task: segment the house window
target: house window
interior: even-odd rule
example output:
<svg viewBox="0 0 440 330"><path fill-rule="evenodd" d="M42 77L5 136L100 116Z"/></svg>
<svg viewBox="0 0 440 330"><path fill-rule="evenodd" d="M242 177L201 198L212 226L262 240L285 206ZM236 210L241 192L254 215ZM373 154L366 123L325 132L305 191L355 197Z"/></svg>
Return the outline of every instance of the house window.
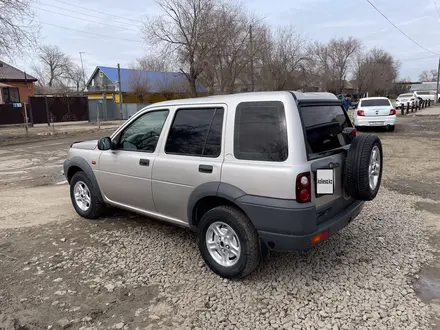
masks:
<svg viewBox="0 0 440 330"><path fill-rule="evenodd" d="M18 88L13 87L9 87L7 88L3 88L3 96L4 102L5 104L12 103L20 103L19 92Z"/></svg>

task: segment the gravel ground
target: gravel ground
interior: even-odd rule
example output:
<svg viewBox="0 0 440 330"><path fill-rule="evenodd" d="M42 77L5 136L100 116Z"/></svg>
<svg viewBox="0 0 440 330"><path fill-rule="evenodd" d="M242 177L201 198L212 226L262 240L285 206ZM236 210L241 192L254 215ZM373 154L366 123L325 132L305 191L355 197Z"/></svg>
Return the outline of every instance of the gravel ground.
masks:
<svg viewBox="0 0 440 330"><path fill-rule="evenodd" d="M204 265L197 249L194 234L186 230L120 211L110 217L94 222L84 221L69 211L71 206L64 196L68 194L68 186L14 187L16 204L21 189L35 193L43 200L53 197L53 208L38 211L37 216L51 215L45 225L23 227L20 223L14 229L11 220L0 232L0 283L7 284L0 287L0 329L207 329L429 329L435 326L435 312L430 301L420 296L420 272L426 265L435 261L440 208L436 198L439 194L440 168L437 164L440 141L439 122L431 118L404 118L394 133L379 133L384 143L385 167L383 186L377 198L367 204L359 217L343 231L309 251L300 253L274 253L249 277L240 281L225 280L215 275ZM434 282L440 275L440 271L434 269ZM20 207L12 202L10 208ZM30 210L25 215L31 219ZM4 196L8 192L0 189Z"/></svg>

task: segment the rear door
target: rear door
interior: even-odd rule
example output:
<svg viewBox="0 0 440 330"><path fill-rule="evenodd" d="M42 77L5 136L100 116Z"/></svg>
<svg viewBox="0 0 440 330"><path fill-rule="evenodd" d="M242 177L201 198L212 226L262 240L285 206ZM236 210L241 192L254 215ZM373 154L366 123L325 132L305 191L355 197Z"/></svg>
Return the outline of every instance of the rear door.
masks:
<svg viewBox="0 0 440 330"><path fill-rule="evenodd" d="M352 140L351 136L342 134L343 129L352 125L346 113L340 104L331 103L327 104L300 104L299 109L306 142L307 157L312 173L312 201L315 205L317 209L318 224L322 222L338 213L354 201L346 195L343 186L343 173L346 157L346 153ZM326 169L333 173L333 193L318 194L317 188L318 182L318 171Z"/></svg>
<svg viewBox="0 0 440 330"><path fill-rule="evenodd" d="M163 216L187 223L187 207L191 193L199 186L205 183L212 182L219 183L223 161L222 142L223 121L226 111L226 105L212 105L200 105L175 109L175 114L164 144L154 162L152 187L154 202L158 213Z"/></svg>
<svg viewBox="0 0 440 330"><path fill-rule="evenodd" d="M366 118L367 117L388 116L391 108L393 107L388 99L365 99L367 100L362 100L360 105L359 106L359 110L363 110L365 114Z"/></svg>

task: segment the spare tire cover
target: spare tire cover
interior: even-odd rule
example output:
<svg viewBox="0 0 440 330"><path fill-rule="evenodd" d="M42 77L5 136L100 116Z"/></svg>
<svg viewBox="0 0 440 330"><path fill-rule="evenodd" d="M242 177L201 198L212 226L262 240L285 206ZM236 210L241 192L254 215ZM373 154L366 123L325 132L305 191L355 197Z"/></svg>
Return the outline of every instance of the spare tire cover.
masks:
<svg viewBox="0 0 440 330"><path fill-rule="evenodd" d="M375 198L379 190L381 182L383 166L383 158L382 145L378 136L373 134L363 134L355 137L348 151L344 171L344 185L346 190L351 197L357 200L370 201Z"/></svg>

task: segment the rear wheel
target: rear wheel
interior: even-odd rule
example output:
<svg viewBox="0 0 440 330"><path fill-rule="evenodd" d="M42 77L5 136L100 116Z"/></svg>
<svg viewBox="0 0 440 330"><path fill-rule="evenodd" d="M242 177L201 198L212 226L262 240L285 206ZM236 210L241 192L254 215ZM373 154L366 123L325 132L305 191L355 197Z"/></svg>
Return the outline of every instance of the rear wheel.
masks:
<svg viewBox="0 0 440 330"><path fill-rule="evenodd" d="M393 131L395 130L395 125L390 125L388 128L388 130L392 132Z"/></svg>
<svg viewBox="0 0 440 330"><path fill-rule="evenodd" d="M242 278L250 274L258 265L261 259L261 255L258 234L247 216L237 209L230 206L220 206L210 210L204 214L198 227L198 243L200 251L205 262L212 271L223 277L233 279L238 278Z"/></svg>
<svg viewBox="0 0 440 330"><path fill-rule="evenodd" d="M379 137L373 134L358 135L353 141L348 152L344 173L345 187L350 196L354 199L368 201L373 200L376 196L380 188L383 165L383 160L382 145Z"/></svg>

